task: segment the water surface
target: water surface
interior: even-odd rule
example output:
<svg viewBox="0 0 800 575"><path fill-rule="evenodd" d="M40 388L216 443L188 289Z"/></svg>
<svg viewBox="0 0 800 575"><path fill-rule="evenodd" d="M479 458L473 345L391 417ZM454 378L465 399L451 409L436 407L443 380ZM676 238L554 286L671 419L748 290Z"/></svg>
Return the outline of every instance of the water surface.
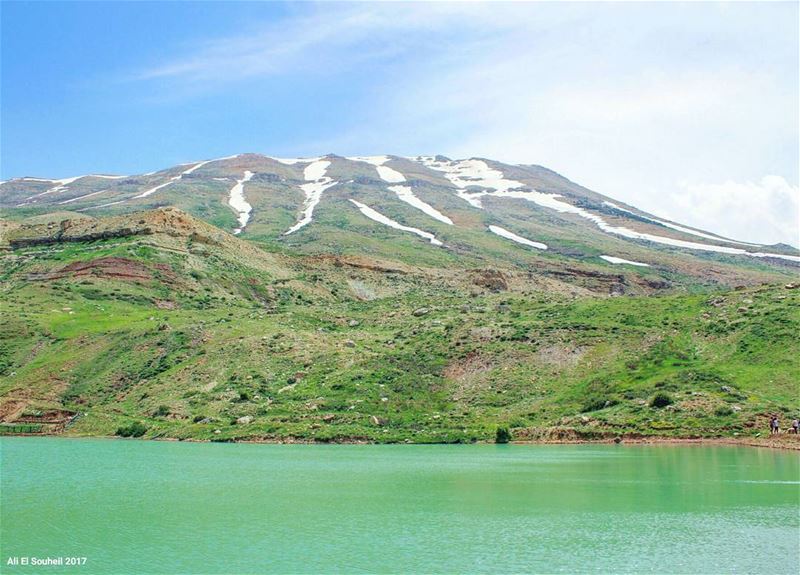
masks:
<svg viewBox="0 0 800 575"><path fill-rule="evenodd" d="M5 438L0 441L1 573L323 573L340 572L745 573L797 573L800 565L800 457L796 453L724 446L343 446L203 444L45 438ZM9 556L86 556L88 562L78 568L7 566Z"/></svg>

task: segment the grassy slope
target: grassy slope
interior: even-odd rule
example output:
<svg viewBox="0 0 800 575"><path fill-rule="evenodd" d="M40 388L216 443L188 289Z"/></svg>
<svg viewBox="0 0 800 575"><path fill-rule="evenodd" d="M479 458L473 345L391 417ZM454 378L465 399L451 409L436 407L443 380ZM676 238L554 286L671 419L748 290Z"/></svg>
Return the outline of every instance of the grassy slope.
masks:
<svg viewBox="0 0 800 575"><path fill-rule="evenodd" d="M465 441L489 439L498 425L511 427L516 437L574 434L585 437L632 433L679 436L749 434L759 431L767 411L794 415L798 411L800 291L766 286L749 290L652 297L572 298L552 294L482 293L471 297L457 290L408 278L395 279L404 296L361 301L349 296L347 271L300 270L292 281L212 254L192 258L127 240L107 240L87 246L76 245L20 250L4 273L0 362L0 400L24 400L30 409L63 406L86 413L69 434L111 435L121 425L141 420L148 428L147 436L227 440L241 438L365 439L379 441ZM149 265L164 263L177 272L178 281L160 277L141 283L94 275L46 281L24 280L30 271L103 256L121 256ZM647 404L658 391L668 392L675 404L658 409ZM421 306L431 310L420 317L412 313ZM244 415L254 418L249 424L234 423ZM176 309L161 309L165 301Z"/></svg>

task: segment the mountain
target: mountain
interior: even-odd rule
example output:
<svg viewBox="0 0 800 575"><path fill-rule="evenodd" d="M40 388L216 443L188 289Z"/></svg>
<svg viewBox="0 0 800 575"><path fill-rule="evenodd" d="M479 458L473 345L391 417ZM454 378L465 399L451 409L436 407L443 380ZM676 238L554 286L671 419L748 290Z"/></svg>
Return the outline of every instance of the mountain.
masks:
<svg viewBox="0 0 800 575"><path fill-rule="evenodd" d="M227 441L245 439L320 441L468 441L492 439L497 426L509 428L515 438L604 438L626 435L713 436L757 433L769 413L798 413L800 298L797 251L785 246L753 246L663 220L585 189L539 166L510 166L483 159L455 160L439 157L394 157L283 159L247 154L185 165L142 176L88 176L58 180L24 178L0 184L0 299L0 432L54 432L78 435L138 435Z"/></svg>
<svg viewBox="0 0 800 575"><path fill-rule="evenodd" d="M355 254L440 267L475 267L500 264L559 277L570 267L623 276L629 281L611 289L638 293L664 286L751 284L796 274L800 264L800 252L785 246L760 246L732 240L661 219L580 186L551 171L537 166L514 166L483 159L451 160L440 156L407 158L392 156L347 158L331 155L322 158L278 159L253 153L187 164L139 176L90 175L56 180L21 178L0 184L0 208L7 219L65 211L91 215L112 215L172 205L195 217L275 251L308 254Z"/></svg>

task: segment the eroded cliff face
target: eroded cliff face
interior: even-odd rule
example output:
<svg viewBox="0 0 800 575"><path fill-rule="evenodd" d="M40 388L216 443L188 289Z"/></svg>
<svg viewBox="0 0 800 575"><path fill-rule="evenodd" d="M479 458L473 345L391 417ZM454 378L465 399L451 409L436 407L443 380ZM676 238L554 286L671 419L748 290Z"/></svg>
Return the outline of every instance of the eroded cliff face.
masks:
<svg viewBox="0 0 800 575"><path fill-rule="evenodd" d="M198 242L219 245L226 239L227 234L204 223L175 208L163 208L134 214L105 218L73 217L70 213L61 218L56 217L45 223L25 223L11 227L3 234L8 247L14 248L70 242L88 242L107 239L144 235L162 234L177 237L188 237Z"/></svg>

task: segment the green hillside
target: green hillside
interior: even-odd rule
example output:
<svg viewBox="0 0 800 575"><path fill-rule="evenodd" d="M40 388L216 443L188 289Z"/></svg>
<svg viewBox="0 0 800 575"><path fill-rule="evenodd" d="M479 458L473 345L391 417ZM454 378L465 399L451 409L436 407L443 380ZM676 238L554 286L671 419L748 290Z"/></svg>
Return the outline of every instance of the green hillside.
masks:
<svg viewBox="0 0 800 575"><path fill-rule="evenodd" d="M100 220L56 215L5 226L0 321L0 413L6 433L37 430L79 435L136 435L213 440L258 440L464 442L494 439L497 427L509 428L514 438L599 438L635 434L679 437L749 435L763 431L769 413L792 417L800 412L800 341L800 288L786 282L789 272L761 272L770 283L751 282L740 289L705 286L695 280L666 290L640 270L609 273L556 259L536 270L530 260L515 264L421 250L415 237L395 246L396 258L387 258L390 248L366 239L360 252L312 253L241 240L173 209ZM617 283L628 296L608 297Z"/></svg>

